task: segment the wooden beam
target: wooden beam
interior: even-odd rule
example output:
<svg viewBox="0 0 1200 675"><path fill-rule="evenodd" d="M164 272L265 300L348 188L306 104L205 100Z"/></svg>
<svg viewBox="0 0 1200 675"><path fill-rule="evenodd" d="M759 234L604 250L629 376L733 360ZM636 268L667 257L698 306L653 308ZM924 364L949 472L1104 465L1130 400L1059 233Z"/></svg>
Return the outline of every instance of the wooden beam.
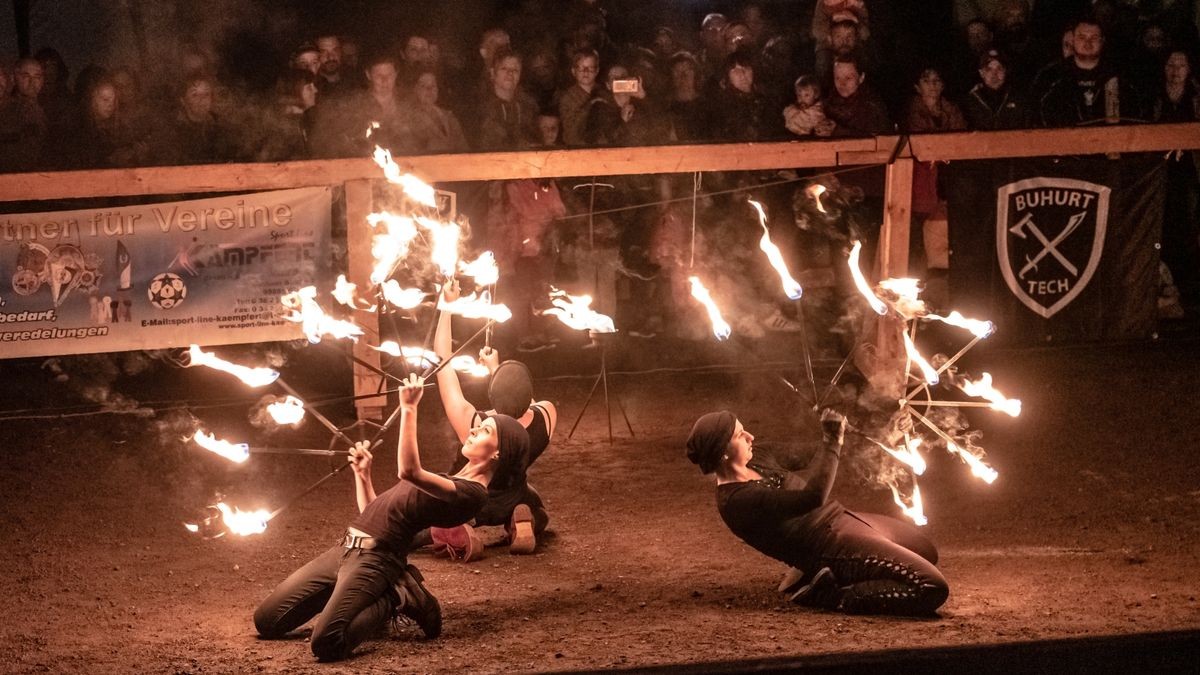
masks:
<svg viewBox="0 0 1200 675"><path fill-rule="evenodd" d="M885 182L884 213L877 250L877 270L879 279L907 276L911 217L912 192L914 160L907 158L900 158L887 167Z"/></svg>
<svg viewBox="0 0 1200 675"><path fill-rule="evenodd" d="M913 156L922 161L940 161L1045 156L1184 150L1200 150L1200 123L1105 126L1104 125L1064 129L1038 129L986 132L964 132L941 134L914 135L909 139Z"/></svg>
<svg viewBox="0 0 1200 675"><path fill-rule="evenodd" d="M372 234L366 218L373 210L372 180L359 179L346 182L345 187L347 246L349 265L348 280L364 290L371 287L370 274L372 267L371 242ZM383 389L382 376L355 362L353 369L354 392L356 396L377 393ZM385 399L381 398L357 399L355 404L359 420L382 419ZM381 364L380 352L367 346L367 340L359 340L352 345L353 354L359 359L379 368ZM358 312L355 320L373 337L373 342L380 342L378 313Z"/></svg>

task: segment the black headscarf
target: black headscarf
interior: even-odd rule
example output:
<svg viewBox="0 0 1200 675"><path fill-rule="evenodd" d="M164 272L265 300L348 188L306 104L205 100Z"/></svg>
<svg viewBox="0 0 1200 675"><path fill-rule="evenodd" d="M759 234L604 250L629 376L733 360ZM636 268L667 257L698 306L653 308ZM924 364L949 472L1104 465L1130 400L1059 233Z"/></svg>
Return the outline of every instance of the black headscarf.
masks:
<svg viewBox="0 0 1200 675"><path fill-rule="evenodd" d="M500 364L492 375L488 391L491 404L498 413L516 418L520 418L526 412L533 397L532 378L526 365L518 361L510 360Z"/></svg>
<svg viewBox="0 0 1200 675"><path fill-rule="evenodd" d="M524 479L529 451L529 437L525 428L513 417L501 413L490 416L495 422L497 432L499 464L492 480L497 485L511 485Z"/></svg>
<svg viewBox="0 0 1200 675"><path fill-rule="evenodd" d="M687 440L687 458L698 466L704 474L712 473L717 467L726 448L732 439L737 419L733 413L728 411L719 411L703 415L695 423Z"/></svg>

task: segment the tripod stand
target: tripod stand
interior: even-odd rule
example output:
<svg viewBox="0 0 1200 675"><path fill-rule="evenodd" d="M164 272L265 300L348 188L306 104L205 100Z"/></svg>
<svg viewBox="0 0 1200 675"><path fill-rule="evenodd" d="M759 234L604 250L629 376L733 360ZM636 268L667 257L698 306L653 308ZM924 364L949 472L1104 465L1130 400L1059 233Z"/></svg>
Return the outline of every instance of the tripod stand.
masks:
<svg viewBox="0 0 1200 675"><path fill-rule="evenodd" d="M622 402L615 394L610 399L606 361L607 345L613 334L589 331L589 335L598 345L600 352L600 370L592 386L581 410L568 434L568 440L572 438L582 418L586 412L599 386L603 383L603 391L606 410L609 443L612 444L614 440L612 421L611 400L615 399L631 437L635 435Z"/></svg>

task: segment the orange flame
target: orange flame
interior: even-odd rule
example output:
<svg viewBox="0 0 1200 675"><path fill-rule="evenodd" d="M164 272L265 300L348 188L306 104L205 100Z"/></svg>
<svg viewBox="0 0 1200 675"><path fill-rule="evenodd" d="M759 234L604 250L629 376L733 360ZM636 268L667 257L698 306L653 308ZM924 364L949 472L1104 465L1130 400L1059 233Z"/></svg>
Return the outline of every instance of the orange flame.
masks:
<svg viewBox="0 0 1200 675"><path fill-rule="evenodd" d="M319 343L326 334L337 339L348 338L355 340L363 334L363 330L352 322L336 319L325 314L316 301L317 292L315 286L308 286L280 297L281 303L289 312L282 317L287 320L302 324L302 330L311 343Z"/></svg>
<svg viewBox="0 0 1200 675"><path fill-rule="evenodd" d="M411 243L418 233L414 220L410 217L397 215L386 212L368 214L367 221L377 232L373 238L371 252L375 262L370 278L372 283L381 283L389 277L397 262L407 254Z"/></svg>
<svg viewBox="0 0 1200 675"><path fill-rule="evenodd" d="M252 387L261 387L271 384L279 377L279 373L273 369L262 367L251 368L232 363L219 358L215 354L202 351L198 345L193 344L189 346L190 365L202 365L234 375L244 383Z"/></svg>
<svg viewBox="0 0 1200 675"><path fill-rule="evenodd" d="M458 223L444 222L418 216L416 219L417 223L429 231L432 239L431 248L431 256L432 260L446 278L453 276L458 262L458 247L462 232L462 227Z"/></svg>
<svg viewBox="0 0 1200 675"><path fill-rule="evenodd" d="M200 529L199 525L190 523L184 523L185 528L190 532L194 533L198 533Z"/></svg>
<svg viewBox="0 0 1200 675"><path fill-rule="evenodd" d="M912 506L907 505L901 497L898 488L893 484L889 484L896 504L901 508L902 513L913 521L916 526L923 526L927 524L928 520L923 511L923 503L920 492L919 486L914 482L913 486L912 501Z"/></svg>
<svg viewBox="0 0 1200 675"><path fill-rule="evenodd" d="M335 287L332 292L334 299L341 304L351 308L369 311L373 309L373 306L357 297L357 285L348 281L344 274L339 274L336 281Z"/></svg>
<svg viewBox="0 0 1200 675"><path fill-rule="evenodd" d="M861 242L854 241L848 259L849 268L855 284L859 292L867 301L875 312L883 317L887 312L887 306L874 294L862 273L859 260L862 246Z"/></svg>
<svg viewBox="0 0 1200 675"><path fill-rule="evenodd" d="M968 395L983 398L991 402L991 408L1005 413L1013 417L1019 416L1021 412L1021 401L1017 399L1010 399L1006 397L992 386L992 377L988 372L983 372L979 380L973 382L964 378L959 383L960 388Z"/></svg>
<svg viewBox="0 0 1200 675"><path fill-rule="evenodd" d="M910 467L915 475L923 475L927 467L926 460L922 457L917 450L921 443L920 438L906 436L906 440L905 447L891 448L878 441L869 439L898 461Z"/></svg>
<svg viewBox="0 0 1200 675"><path fill-rule="evenodd" d="M400 309L411 309L417 307L424 300L426 293L420 289L416 288L402 288L397 281L390 279L383 283L381 287L385 300L389 303Z"/></svg>
<svg viewBox="0 0 1200 675"><path fill-rule="evenodd" d="M689 276L692 296L704 306L707 312L713 328L713 333L718 340L725 340L731 336L731 327L723 318L710 293L697 276Z"/></svg>
<svg viewBox="0 0 1200 675"><path fill-rule="evenodd" d="M223 502L219 502L215 507L221 512L223 521L227 529L233 534L244 536L261 533L265 530L270 519L270 512L264 509L252 511L242 511L236 508L231 508Z"/></svg>
<svg viewBox="0 0 1200 675"><path fill-rule="evenodd" d="M926 314L925 303L919 299L920 289L919 285L920 281L914 278L889 278L879 281L879 287L895 295L897 299L889 302L903 318L909 319Z"/></svg>
<svg viewBox="0 0 1200 675"><path fill-rule="evenodd" d="M391 183L400 185L406 194L415 201L425 206L436 207L436 192L433 187L408 173L403 173L393 159L390 151L377 145L374 151L373 157L375 161L383 170L386 179Z"/></svg>
<svg viewBox="0 0 1200 675"><path fill-rule="evenodd" d="M909 359L918 366L922 374L923 379L929 384L937 384L940 378L937 372L924 358L917 350L912 340L907 332L903 333L905 349Z"/></svg>
<svg viewBox="0 0 1200 675"><path fill-rule="evenodd" d="M277 424L284 425L297 425L303 420L305 413L304 402L292 395L287 395L283 401L277 401L270 404L266 408L268 413Z"/></svg>
<svg viewBox="0 0 1200 675"><path fill-rule="evenodd" d="M436 353L419 347L401 346L395 341L388 340L383 342L378 348L372 348L398 358L404 358L407 363L416 368L424 368L436 366L441 360Z"/></svg>
<svg viewBox="0 0 1200 675"><path fill-rule="evenodd" d="M554 307L544 310L544 314L556 316L566 325L577 330L586 330L597 333L612 333L616 332L612 318L594 311L590 307L592 299L589 295L573 296L555 288L551 287L550 299Z"/></svg>
<svg viewBox="0 0 1200 675"><path fill-rule="evenodd" d="M439 308L443 311L468 318L484 318L500 323L506 322L512 317L512 313L506 305L492 303L490 294L486 289L479 292L460 297L452 302L441 301Z"/></svg>
<svg viewBox="0 0 1200 675"><path fill-rule="evenodd" d="M245 463L249 458L249 445L242 443L232 443L217 438L213 435L199 429L194 432L192 439L199 446L235 463Z"/></svg>
<svg viewBox="0 0 1200 675"><path fill-rule="evenodd" d="M979 478L988 484L992 484L998 477L998 472L994 469L985 463L979 458L952 442L947 441L947 448L951 453L959 456L969 467L973 475Z"/></svg>
<svg viewBox="0 0 1200 675"><path fill-rule="evenodd" d="M825 186L819 183L811 185L806 189L806 193L813 198L820 213L824 214L828 213L824 207L822 202L821 197L827 190Z"/></svg>
<svg viewBox="0 0 1200 675"><path fill-rule="evenodd" d="M765 212L761 204L753 200L748 200L750 205L755 208L758 213L761 226L763 230L763 234L759 242L760 249L766 254L770 263L780 277L784 292L792 301L802 298L803 290L800 284L792 278L779 249L770 239L767 225Z"/></svg>
<svg viewBox="0 0 1200 675"><path fill-rule="evenodd" d="M472 357L468 355L459 355L450 360L449 367L456 371L472 377L485 377L489 375L489 371L486 365L478 362Z"/></svg>
<svg viewBox="0 0 1200 675"><path fill-rule="evenodd" d="M995 332L995 324L990 321L972 319L964 317L961 313L956 310L944 317L934 314L927 315L927 318L940 321L958 327L966 329L978 338L986 338Z"/></svg>
<svg viewBox="0 0 1200 675"><path fill-rule="evenodd" d="M459 269L462 274L472 277L478 286L488 286L494 284L498 281L499 273L498 267L492 251L484 251L476 260L468 262L459 262Z"/></svg>

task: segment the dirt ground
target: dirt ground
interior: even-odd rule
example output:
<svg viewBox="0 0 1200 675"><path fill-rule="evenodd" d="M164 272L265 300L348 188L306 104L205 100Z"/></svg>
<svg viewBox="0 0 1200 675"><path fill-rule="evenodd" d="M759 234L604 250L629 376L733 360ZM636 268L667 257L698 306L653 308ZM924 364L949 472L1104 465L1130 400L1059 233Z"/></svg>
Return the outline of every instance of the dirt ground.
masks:
<svg viewBox="0 0 1200 675"><path fill-rule="evenodd" d="M563 420L551 449L530 472L550 506L552 534L532 557L516 557L494 547L483 560L463 565L421 554L412 557L445 609L444 636L425 642L413 626L367 643L345 664L317 665L305 640L258 641L250 619L256 604L287 574L332 543L355 512L350 475L340 475L276 519L263 535L204 540L181 527L220 489L238 506L278 506L329 470L325 458L265 456L237 469L180 442L183 411L0 421L0 591L8 607L0 617L0 672L354 673L551 671L1123 634L1200 627L1200 476L1195 453L1200 441L1194 406L1200 398L1200 362L1195 339L1156 344L972 353L969 366L995 373L997 385L1024 401L1024 415L1015 420L982 410L970 414L1001 477L990 487L971 478L962 464L944 453L932 456L922 484L930 524L952 592L938 619L920 620L842 616L788 605L774 590L785 567L737 541L717 518L712 484L683 457L682 442L696 415L721 406L735 410L761 441L814 437L815 422L768 373L616 375L609 381L628 409L636 437L631 439L616 416L617 441L609 446L601 407L590 408L573 441L565 438L592 381L585 379L542 380L539 393L559 402ZM192 414L220 432L245 428L246 392L226 387L220 375L155 365L111 381L112 391L147 401L188 397L225 407L192 406ZM61 384L40 362L0 362L0 409L38 411L72 403L85 374ZM856 480L847 468L833 496L853 508L898 515L888 490ZM428 463L449 462L449 433L432 394L422 420ZM285 376L337 389L344 379L322 377L331 362L284 370ZM324 448L329 436L309 420L296 443ZM377 461L376 486L389 486L394 451ZM854 446L844 464L879 461ZM819 373L827 380L833 367L821 361ZM665 341L647 352L672 349Z"/></svg>

